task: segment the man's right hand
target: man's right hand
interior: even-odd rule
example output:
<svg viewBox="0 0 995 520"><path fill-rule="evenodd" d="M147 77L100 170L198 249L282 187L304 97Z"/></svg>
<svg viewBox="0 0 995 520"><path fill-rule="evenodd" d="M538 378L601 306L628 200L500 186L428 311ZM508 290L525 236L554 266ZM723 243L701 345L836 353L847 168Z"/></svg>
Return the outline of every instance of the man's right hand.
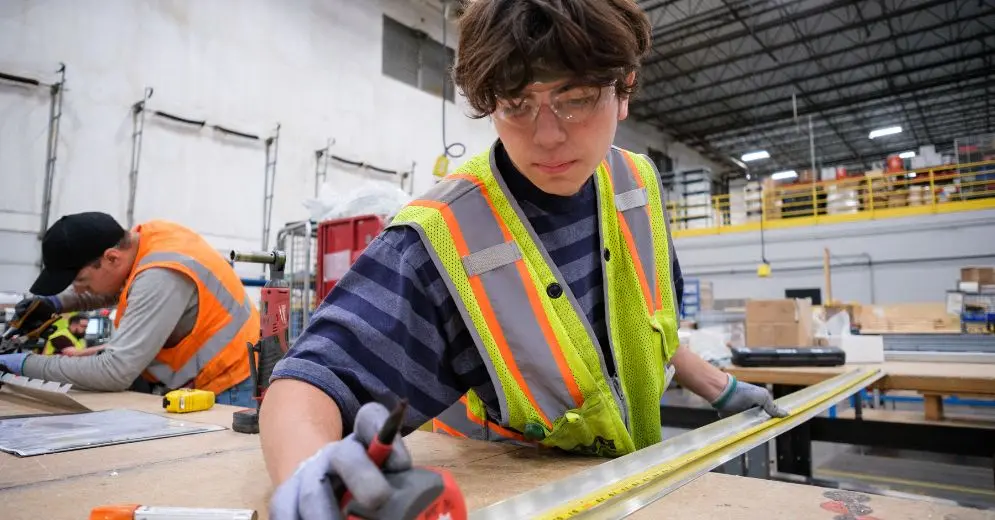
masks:
<svg viewBox="0 0 995 520"><path fill-rule="evenodd" d="M382 473L409 470L412 466L412 460L399 434L395 440L392 452L382 468L378 468L367 455L367 448L377 434L389 415L389 411L380 403L369 403L360 408L356 418L353 433L341 440L327 444L298 467L294 474L276 489L270 501L270 517L275 520L338 520L342 518L340 506L332 488L331 479L334 474L341 479L352 496L352 500L370 509L379 508L390 496L393 490Z"/></svg>
<svg viewBox="0 0 995 520"><path fill-rule="evenodd" d="M22 300L15 305L15 311L13 321L24 320L19 328L21 332L29 332L39 327L53 315L61 312L59 301L56 297L36 296L32 296ZM37 305L33 309L31 308L37 301Z"/></svg>

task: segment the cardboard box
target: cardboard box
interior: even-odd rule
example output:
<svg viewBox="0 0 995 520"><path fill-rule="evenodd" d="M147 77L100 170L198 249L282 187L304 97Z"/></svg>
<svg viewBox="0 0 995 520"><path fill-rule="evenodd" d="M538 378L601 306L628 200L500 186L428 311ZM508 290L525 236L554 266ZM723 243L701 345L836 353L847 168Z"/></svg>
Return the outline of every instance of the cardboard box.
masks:
<svg viewBox="0 0 995 520"><path fill-rule="evenodd" d="M885 305L861 305L859 309L859 321L862 334L901 333L960 333L960 314L952 314L947 312L947 302L889 304Z"/></svg>
<svg viewBox="0 0 995 520"><path fill-rule="evenodd" d="M802 347L813 346L812 307L810 300L790 299L780 300L749 300L746 305L746 347Z"/></svg>
<svg viewBox="0 0 995 520"><path fill-rule="evenodd" d="M960 280L963 282L977 282L981 285L995 284L995 267L965 267L961 269L961 275Z"/></svg>

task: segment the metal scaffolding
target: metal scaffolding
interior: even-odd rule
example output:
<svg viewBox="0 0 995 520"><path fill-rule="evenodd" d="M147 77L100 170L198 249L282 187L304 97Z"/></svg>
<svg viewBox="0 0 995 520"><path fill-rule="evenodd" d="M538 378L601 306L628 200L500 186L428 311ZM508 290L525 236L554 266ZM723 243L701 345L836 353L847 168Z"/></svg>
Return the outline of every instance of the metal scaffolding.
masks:
<svg viewBox="0 0 995 520"><path fill-rule="evenodd" d="M267 251L271 226L277 159L280 130L280 124L277 124L274 135L266 139L266 159L264 177L263 214L262 249Z"/></svg>
<svg viewBox="0 0 995 520"><path fill-rule="evenodd" d="M52 206L52 195L57 159L57 151L62 110L63 95L65 90L66 74L66 64L60 63L57 70L58 80L53 83L48 83L32 78L0 72L0 81L4 81L34 88L48 88L50 99L49 119L47 132L45 173L42 200L42 208L40 217L39 240L41 240L48 228L51 216ZM39 257L39 268L41 265L41 258Z"/></svg>
<svg viewBox="0 0 995 520"><path fill-rule="evenodd" d="M409 170L403 171L386 169L361 161L350 160L330 153L330 149L335 141L330 140L328 145L323 149L316 150L315 195L317 197L320 184L326 180L329 160L333 160L346 165L382 176L384 178L393 178L401 190L412 196L414 187L414 171L417 163L413 161Z"/></svg>
<svg viewBox="0 0 995 520"><path fill-rule="evenodd" d="M653 50L640 70L640 93L630 104L630 116L656 126L720 165L718 172L742 177L747 171L732 160L754 150L769 150L771 158L750 168L752 175L810 167L810 140L784 138L794 131L792 97L797 97L797 114L811 116L819 163L861 170L887 155L930 145L947 152L959 136L994 132L991 102L995 3L969 0L882 0L875 2L785 0L781 2L754 2L743 0L637 0L651 21ZM885 139L868 139L870 130L899 124L905 131Z"/></svg>
<svg viewBox="0 0 995 520"><path fill-rule="evenodd" d="M262 249L267 250L270 235L279 141L281 124L277 124L273 135L264 139L253 133L237 130L218 124L212 124L205 120L188 118L149 108L148 103L154 92L151 87L147 87L142 99L133 104L131 109L133 125L127 218L128 228L135 224L134 212L139 175L146 113L164 120L201 129L208 127L220 134L253 141L260 141L264 143L265 149L263 204Z"/></svg>
<svg viewBox="0 0 995 520"><path fill-rule="evenodd" d="M315 159L316 157L315 170L314 196L318 197L320 186L327 179L327 175L330 151L331 147L335 144L335 140L330 138L326 143L325 147L315 151Z"/></svg>

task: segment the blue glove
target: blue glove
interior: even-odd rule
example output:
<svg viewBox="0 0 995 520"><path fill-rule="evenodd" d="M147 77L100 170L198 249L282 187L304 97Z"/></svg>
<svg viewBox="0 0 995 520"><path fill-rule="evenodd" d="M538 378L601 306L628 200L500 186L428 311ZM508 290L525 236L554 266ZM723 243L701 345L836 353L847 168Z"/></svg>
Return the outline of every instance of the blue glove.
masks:
<svg viewBox="0 0 995 520"><path fill-rule="evenodd" d="M301 463L293 475L277 488L270 501L270 517L274 520L342 520L341 509L333 492L330 479L332 475L338 475L351 493L353 501L368 508L375 509L387 501L393 490L384 477L383 471L394 472L409 470L412 466L412 461L399 435L394 441L393 450L382 469L375 466L366 453L367 447L377 434L389 415L389 411L381 404L373 402L360 407L354 425L354 432L340 441L329 443L308 459Z"/></svg>
<svg viewBox="0 0 995 520"><path fill-rule="evenodd" d="M714 408L718 410L723 417L736 414L754 407L759 406L771 417L785 417L790 413L775 403L770 393L764 388L740 381L728 373L728 382L722 393L711 403Z"/></svg>
<svg viewBox="0 0 995 520"><path fill-rule="evenodd" d="M24 362L29 353L13 353L11 354L6 354L0 355L0 368L5 371L13 373L16 375L21 375Z"/></svg>

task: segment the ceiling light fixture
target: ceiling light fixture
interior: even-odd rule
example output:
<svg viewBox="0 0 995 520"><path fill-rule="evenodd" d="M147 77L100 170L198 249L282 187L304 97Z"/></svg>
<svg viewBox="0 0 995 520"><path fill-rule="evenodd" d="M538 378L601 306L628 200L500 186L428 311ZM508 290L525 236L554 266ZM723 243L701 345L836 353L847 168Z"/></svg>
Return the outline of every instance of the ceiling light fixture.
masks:
<svg viewBox="0 0 995 520"><path fill-rule="evenodd" d="M780 180L789 179L797 177L797 172L794 170L789 170L785 171L775 172L770 177L775 180Z"/></svg>
<svg viewBox="0 0 995 520"><path fill-rule="evenodd" d="M741 156L741 160L745 162L749 162L769 158L770 154L765 150L757 151L746 153Z"/></svg>
<svg viewBox="0 0 995 520"><path fill-rule="evenodd" d="M907 151L899 154L899 157L903 159L910 159L916 157L916 152L914 151Z"/></svg>
<svg viewBox="0 0 995 520"><path fill-rule="evenodd" d="M901 133L903 131L901 126L891 126L893 127L888 127L874 130L869 133L869 138L872 139L885 136Z"/></svg>

